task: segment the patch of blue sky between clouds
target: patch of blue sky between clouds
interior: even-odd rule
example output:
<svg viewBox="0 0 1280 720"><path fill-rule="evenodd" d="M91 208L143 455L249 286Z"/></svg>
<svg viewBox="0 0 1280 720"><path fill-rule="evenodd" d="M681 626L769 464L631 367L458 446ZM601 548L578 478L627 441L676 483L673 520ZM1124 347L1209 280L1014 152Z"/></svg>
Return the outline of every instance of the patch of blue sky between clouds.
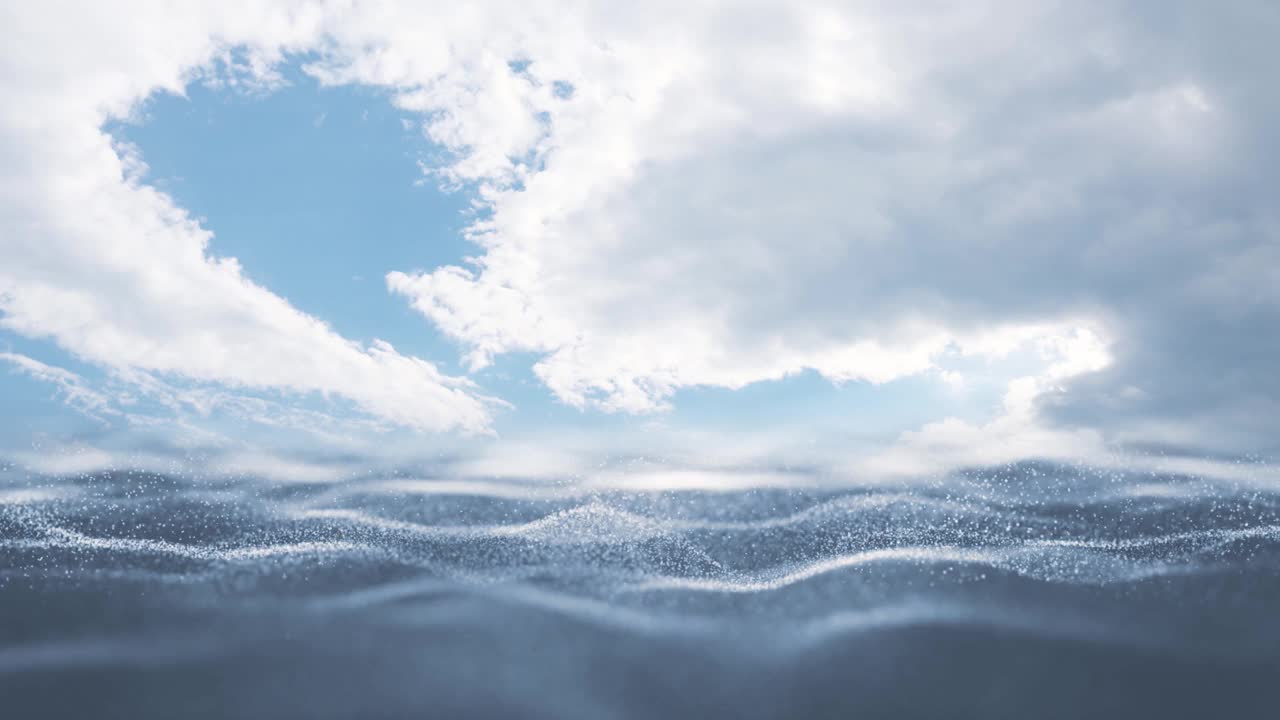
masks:
<svg viewBox="0 0 1280 720"><path fill-rule="evenodd" d="M324 320L346 338L366 342L379 337L407 354L430 358L452 371L458 353L423 327L422 319L386 292L383 275L389 270L455 264L476 250L460 236L467 222L471 195L465 191L446 193L423 176L418 163L440 152L419 132L417 118L393 107L384 93L356 86L321 87L294 65L283 72L287 84L267 94L233 92L193 82L184 98L163 93L148 100L137 122L112 126L115 135L137 146L150 170L145 180L168 193L215 234L209 250L215 255L237 257L249 278L289 300L295 307Z"/></svg>

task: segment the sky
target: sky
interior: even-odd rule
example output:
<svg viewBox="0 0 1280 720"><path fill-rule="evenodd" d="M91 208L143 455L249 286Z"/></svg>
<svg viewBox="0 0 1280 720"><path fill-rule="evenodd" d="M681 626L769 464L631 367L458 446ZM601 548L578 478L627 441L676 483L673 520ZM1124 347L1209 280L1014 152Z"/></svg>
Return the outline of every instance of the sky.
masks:
<svg viewBox="0 0 1280 720"><path fill-rule="evenodd" d="M1280 10L1273 2L1065 2L547 3L242 2L0 3L0 377L0 452L30 458L198 451L282 466L270 457L467 455L482 474L583 473L585 458L661 455L699 466L820 465L832 474L925 474L960 465L1044 458L1097 463L1127 453L1199 465L1272 457L1280 443L1280 230L1272 196L1280 141L1280 96L1272 88Z"/></svg>

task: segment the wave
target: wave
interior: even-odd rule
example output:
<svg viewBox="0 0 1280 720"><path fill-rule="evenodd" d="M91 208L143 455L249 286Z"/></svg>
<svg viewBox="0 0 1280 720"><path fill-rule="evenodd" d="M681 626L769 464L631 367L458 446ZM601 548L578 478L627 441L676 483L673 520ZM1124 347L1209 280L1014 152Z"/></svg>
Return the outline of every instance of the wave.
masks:
<svg viewBox="0 0 1280 720"><path fill-rule="evenodd" d="M1280 665L1280 491L1179 476L1135 478L1039 465L1031 470L969 473L932 482L833 487L639 491L375 477L346 484L275 484L249 477L209 481L132 472L8 478L0 489L0 612L25 621L0 638L0 689L25 697L52 683L85 683L105 672L124 688L155 690L147 677L172 666L199 668L170 679L196 696L205 691L211 714L287 715L283 705L238 705L209 687L244 689L304 666L312 674L287 676L307 689L309 715L324 716L337 703L325 682L380 688L354 715L399 715L421 704L378 704L421 686L460 700L453 714L480 713L488 700L554 716L594 717L639 707L641 716L677 709L656 698L617 700L627 675L663 678L660 697L717 698L742 716L783 714L815 698L841 708L853 679L830 668L853 667L875 674L874 653L885 659L896 694L918 692L913 672L963 695L931 664L940 654L999 673L1022 673L1016 658L1064 677L1093 677L1097 668L1133 667L1137 657L1175 677L1190 667L1224 687L1238 680ZM793 704L753 694L724 698L713 687L758 685ZM586 674L616 693L585 699L577 679ZM1246 682L1250 702L1269 685ZM134 716L148 716L147 708L119 700ZM679 686L678 677L699 677L705 686ZM353 658L379 668L370 675Z"/></svg>

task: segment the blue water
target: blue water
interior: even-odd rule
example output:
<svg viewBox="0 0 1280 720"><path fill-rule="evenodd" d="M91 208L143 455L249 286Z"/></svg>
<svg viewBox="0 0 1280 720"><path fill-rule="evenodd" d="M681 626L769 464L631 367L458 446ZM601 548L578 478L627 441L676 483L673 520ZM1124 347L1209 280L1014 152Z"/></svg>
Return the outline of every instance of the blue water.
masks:
<svg viewBox="0 0 1280 720"><path fill-rule="evenodd" d="M464 481L440 474L374 476L340 483L289 483L124 471L57 477L14 471L0 481L0 687L5 717L252 718L548 717L554 718L731 717L1276 717L1280 715L1280 487L1029 463L914 482L868 482L836 488L702 492L593 491L579 484Z"/></svg>

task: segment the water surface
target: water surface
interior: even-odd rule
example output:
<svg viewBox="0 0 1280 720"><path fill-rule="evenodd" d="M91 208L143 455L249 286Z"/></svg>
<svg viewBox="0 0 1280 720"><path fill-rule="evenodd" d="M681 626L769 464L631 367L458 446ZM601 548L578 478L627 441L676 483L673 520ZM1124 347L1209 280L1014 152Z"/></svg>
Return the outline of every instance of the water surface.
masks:
<svg viewBox="0 0 1280 720"><path fill-rule="evenodd" d="M463 480L446 475L387 473L333 484L119 470L68 477L13 471L0 482L0 689L9 717L252 718L497 717L593 718L690 717L1272 717L1280 703L1280 492L1263 485L1029 463L914 482L875 481L832 488L627 492L567 483Z"/></svg>

